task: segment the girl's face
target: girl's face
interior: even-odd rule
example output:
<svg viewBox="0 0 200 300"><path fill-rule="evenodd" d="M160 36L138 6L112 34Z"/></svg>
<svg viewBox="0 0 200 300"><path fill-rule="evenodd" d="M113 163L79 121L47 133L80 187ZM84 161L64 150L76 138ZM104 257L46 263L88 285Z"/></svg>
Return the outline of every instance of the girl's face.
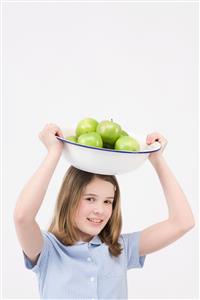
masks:
<svg viewBox="0 0 200 300"><path fill-rule="evenodd" d="M95 177L86 187L81 197L77 213L75 217L75 221L81 240L87 242L91 240L93 236L98 235L105 226L112 214L112 206L114 199L115 189L112 183L103 180L99 178Z"/></svg>

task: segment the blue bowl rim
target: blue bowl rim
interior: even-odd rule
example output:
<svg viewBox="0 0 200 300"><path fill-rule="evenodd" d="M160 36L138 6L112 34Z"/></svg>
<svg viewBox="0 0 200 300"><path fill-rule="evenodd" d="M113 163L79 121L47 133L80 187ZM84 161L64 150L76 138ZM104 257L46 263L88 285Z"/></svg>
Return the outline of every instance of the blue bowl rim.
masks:
<svg viewBox="0 0 200 300"><path fill-rule="evenodd" d="M160 150L161 148L161 144L160 147L158 149L142 151L138 151L138 152L136 151L132 152L128 151L118 150L103 148L99 148L85 145L79 144L75 142L70 141L58 136L56 136L57 138L58 139L62 141L63 142L67 143L80 147L92 149L99 151L104 151L116 153L119 153L132 154L130 155L135 154L144 154L156 152Z"/></svg>

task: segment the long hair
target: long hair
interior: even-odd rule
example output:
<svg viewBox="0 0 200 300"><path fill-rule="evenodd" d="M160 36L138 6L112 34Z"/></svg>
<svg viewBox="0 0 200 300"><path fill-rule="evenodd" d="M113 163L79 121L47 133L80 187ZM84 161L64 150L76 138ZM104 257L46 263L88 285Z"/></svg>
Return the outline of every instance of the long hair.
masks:
<svg viewBox="0 0 200 300"><path fill-rule="evenodd" d="M106 225L99 234L99 238L108 246L111 255L116 256L120 255L122 250L121 245L118 241L121 231L122 226L122 222L120 200L120 191L118 183L116 177L112 175L107 175L95 174L83 171L71 166L68 170L64 177L58 196L52 221L48 229L48 231L54 234L63 244L68 245L72 245L79 240L78 234L75 222L75 216L78 208L82 193L86 186L96 177L109 182L112 183L115 188L115 192L112 210L112 214L109 220Z"/></svg>

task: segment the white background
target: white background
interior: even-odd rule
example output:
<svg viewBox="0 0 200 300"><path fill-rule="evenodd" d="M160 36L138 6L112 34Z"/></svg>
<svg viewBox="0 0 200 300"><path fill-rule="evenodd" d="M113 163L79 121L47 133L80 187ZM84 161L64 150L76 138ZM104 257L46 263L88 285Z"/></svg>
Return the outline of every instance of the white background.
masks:
<svg viewBox="0 0 200 300"><path fill-rule="evenodd" d="M74 127L79 120L86 117L93 117L100 121L106 118L112 118L126 128L147 134L153 131L161 132L169 141L164 155L186 194L197 221L197 75L197 30L198 14L197 3L156 3L150 2L88 3L21 3L3 3L3 80L4 170L3 174L5 191L3 201L3 298L37 298L38 294L35 274L25 269L21 249L16 237L13 221L13 210L20 190L44 158L46 151L38 138L38 133L47 122L54 122L63 128ZM139 270L135 269L128 272L129 298L198 298L198 247L196 227L179 240L164 249L147 256L144 268ZM137 170L118 177L122 194L123 232L130 232L142 229L167 218L167 207L159 181L150 163L146 161L144 165ZM69 166L65 159L61 158L50 185L37 219L42 229L46 229L50 221L57 194L65 171Z"/></svg>

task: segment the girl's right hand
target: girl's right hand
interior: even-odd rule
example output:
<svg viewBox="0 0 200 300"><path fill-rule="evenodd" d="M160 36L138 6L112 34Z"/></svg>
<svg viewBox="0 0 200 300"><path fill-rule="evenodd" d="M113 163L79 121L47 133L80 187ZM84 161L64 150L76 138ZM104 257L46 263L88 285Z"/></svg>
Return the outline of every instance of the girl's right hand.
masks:
<svg viewBox="0 0 200 300"><path fill-rule="evenodd" d="M56 136L63 137L63 134L61 130L56 124L50 123L48 124L46 124L42 131L39 133L39 137L42 142L45 146L47 148L48 152L53 151L55 151L61 153L64 145L63 142L57 139Z"/></svg>

